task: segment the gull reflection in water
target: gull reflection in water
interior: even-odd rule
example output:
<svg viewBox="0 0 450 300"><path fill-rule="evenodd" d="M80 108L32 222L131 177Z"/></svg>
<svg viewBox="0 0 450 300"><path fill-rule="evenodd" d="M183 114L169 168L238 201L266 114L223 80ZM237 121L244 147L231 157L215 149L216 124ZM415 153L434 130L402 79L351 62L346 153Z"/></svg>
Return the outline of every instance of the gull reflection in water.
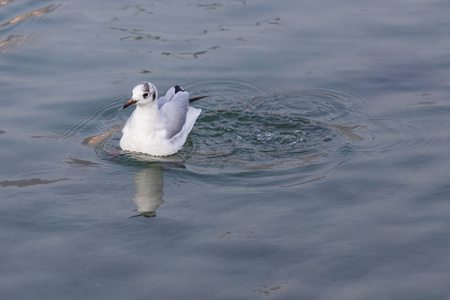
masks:
<svg viewBox="0 0 450 300"><path fill-rule="evenodd" d="M135 196L133 199L137 206L137 210L141 213L131 217L139 217L141 216L149 218L156 216L156 210L163 202L163 167L159 165L151 165L147 168L143 169L136 173L133 179L133 182L135 186Z"/></svg>

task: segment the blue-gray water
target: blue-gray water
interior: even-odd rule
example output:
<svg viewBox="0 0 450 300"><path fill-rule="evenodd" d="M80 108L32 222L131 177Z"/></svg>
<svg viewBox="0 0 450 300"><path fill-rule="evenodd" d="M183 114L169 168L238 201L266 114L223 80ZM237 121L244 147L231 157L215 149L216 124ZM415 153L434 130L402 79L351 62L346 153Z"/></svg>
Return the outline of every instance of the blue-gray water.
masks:
<svg viewBox="0 0 450 300"><path fill-rule="evenodd" d="M141 2L137 1L44 1L8 0L0 2L0 293L2 299L424 299L448 299L450 295L450 97L450 1L267 1L242 0ZM180 84L194 96L209 95L194 105L203 110L184 148L176 155L162 160L122 153L118 145L120 134L113 131L127 119L133 108L121 109L136 84L145 80L154 82L163 94L172 84Z"/></svg>

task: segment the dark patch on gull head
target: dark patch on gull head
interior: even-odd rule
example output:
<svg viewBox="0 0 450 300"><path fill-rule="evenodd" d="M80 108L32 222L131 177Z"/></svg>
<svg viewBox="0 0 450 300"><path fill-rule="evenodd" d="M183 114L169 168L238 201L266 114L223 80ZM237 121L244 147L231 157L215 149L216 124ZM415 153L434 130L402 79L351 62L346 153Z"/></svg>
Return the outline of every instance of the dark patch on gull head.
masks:
<svg viewBox="0 0 450 300"><path fill-rule="evenodd" d="M149 91L150 93L150 86L148 82L144 82L140 83L143 85L143 91L148 93Z"/></svg>
<svg viewBox="0 0 450 300"><path fill-rule="evenodd" d="M147 82L142 82L141 85L143 85L143 94L144 98L147 98L151 93L152 99L153 100L157 99L156 98L156 90L152 91L150 91L150 84Z"/></svg>
<svg viewBox="0 0 450 300"><path fill-rule="evenodd" d="M178 85L175 85L174 89L175 87L175 94L181 91L182 92L184 92L184 89Z"/></svg>

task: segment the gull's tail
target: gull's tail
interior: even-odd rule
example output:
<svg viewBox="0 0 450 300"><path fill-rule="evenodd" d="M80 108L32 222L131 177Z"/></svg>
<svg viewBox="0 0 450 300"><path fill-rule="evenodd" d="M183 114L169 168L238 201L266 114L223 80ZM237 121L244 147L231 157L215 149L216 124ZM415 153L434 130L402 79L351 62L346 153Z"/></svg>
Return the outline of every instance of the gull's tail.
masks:
<svg viewBox="0 0 450 300"><path fill-rule="evenodd" d="M201 97L197 97L191 98L189 99L189 103L191 103L204 98L209 97L207 96L199 96Z"/></svg>

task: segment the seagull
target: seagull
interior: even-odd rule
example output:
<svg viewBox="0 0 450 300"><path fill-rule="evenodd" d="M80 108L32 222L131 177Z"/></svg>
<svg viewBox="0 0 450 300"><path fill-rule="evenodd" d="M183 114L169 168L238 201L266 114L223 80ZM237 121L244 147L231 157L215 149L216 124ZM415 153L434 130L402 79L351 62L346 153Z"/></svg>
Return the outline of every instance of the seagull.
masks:
<svg viewBox="0 0 450 300"><path fill-rule="evenodd" d="M189 93L178 85L171 87L167 92L165 96L158 99L158 93L155 85L149 82L140 82L132 91L132 97L123 107L124 109L132 105L136 104L136 108L131 115L125 124L122 130L123 135L120 141L120 146L122 150L149 154L155 156L166 156L174 154L181 149L202 110L189 106L189 103L206 97L205 96L189 99Z"/></svg>

